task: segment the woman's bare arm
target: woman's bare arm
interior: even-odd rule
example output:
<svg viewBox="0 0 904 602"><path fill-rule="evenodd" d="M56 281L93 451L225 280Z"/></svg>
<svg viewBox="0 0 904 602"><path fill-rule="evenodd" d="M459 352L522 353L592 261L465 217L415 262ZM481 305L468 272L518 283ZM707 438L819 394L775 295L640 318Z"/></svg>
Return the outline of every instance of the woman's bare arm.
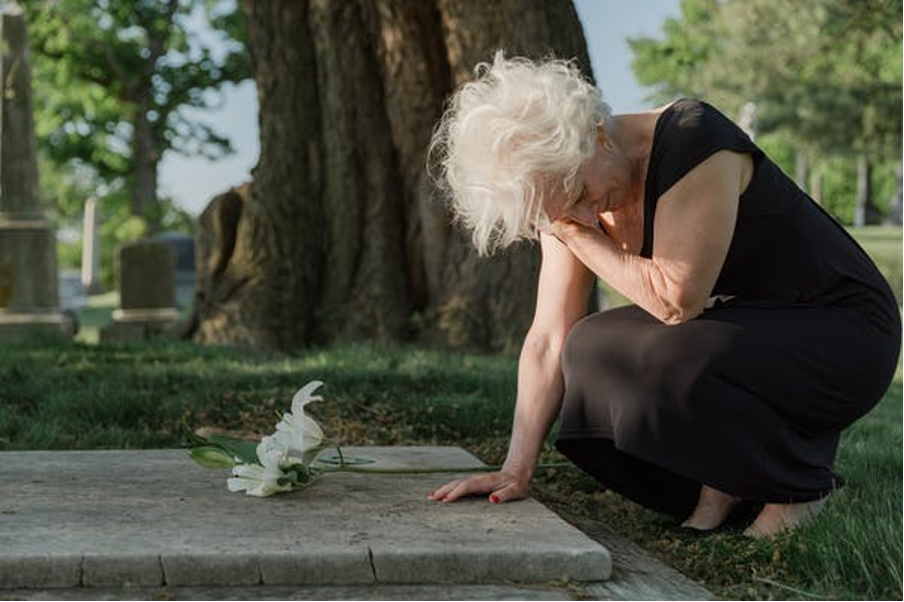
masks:
<svg viewBox="0 0 904 602"><path fill-rule="evenodd" d="M544 234L541 238L542 259L534 319L523 344L519 362L516 406L508 454L502 469L496 472L447 483L432 493L430 498L439 501L452 501L462 496L489 493L491 501L500 502L525 497L544 441L561 407L563 388L561 365L561 354L565 339L575 322L586 314L590 291L595 281L592 273L563 245L552 237Z"/></svg>
<svg viewBox="0 0 904 602"><path fill-rule="evenodd" d="M672 324L687 321L702 312L723 266L734 231L739 198L751 178L752 164L751 156L728 151L720 151L707 159L686 175L659 199L654 224L654 246L652 257L648 259L626 252L602 231L582 225L567 218L555 221L551 230L590 269L619 292L664 322Z"/></svg>

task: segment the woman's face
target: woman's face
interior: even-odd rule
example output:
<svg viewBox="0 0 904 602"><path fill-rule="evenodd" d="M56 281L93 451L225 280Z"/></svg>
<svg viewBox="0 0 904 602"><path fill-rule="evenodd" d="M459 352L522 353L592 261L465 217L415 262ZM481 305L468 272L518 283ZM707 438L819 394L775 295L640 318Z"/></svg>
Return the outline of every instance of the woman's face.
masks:
<svg viewBox="0 0 904 602"><path fill-rule="evenodd" d="M563 191L553 195L548 200L545 207L549 221L565 218L569 218L588 227L598 227L599 215L622 207L628 200L630 177L629 165L623 156L614 147L604 145L604 135L601 129L596 141L595 154L581 166L576 174L574 190L568 195Z"/></svg>

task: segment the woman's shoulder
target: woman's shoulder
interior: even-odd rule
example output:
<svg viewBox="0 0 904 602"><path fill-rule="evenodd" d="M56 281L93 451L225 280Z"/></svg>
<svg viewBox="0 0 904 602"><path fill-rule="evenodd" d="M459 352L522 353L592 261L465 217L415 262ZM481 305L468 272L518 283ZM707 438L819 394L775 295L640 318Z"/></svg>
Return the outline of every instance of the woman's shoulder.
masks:
<svg viewBox="0 0 904 602"><path fill-rule="evenodd" d="M692 98L682 98L662 107L655 129L652 153L664 160L668 158L682 162L686 161L699 162L717 150L725 149L759 154L759 149L742 129L717 108L703 100Z"/></svg>
<svg viewBox="0 0 904 602"><path fill-rule="evenodd" d="M710 156L721 150L729 150L751 154L757 163L763 153L742 129L711 104L699 99L682 98L665 106L657 121L651 152L648 174L647 189L656 199L691 170Z"/></svg>
<svg viewBox="0 0 904 602"><path fill-rule="evenodd" d="M660 120L675 127L680 131L691 131L712 128L740 129L726 115L714 106L703 100L695 98L680 98L660 108Z"/></svg>

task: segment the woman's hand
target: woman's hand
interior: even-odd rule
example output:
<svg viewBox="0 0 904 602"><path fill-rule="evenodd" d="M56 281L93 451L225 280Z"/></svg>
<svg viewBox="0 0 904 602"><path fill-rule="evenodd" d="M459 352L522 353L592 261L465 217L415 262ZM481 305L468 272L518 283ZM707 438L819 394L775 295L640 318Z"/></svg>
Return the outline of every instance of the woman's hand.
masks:
<svg viewBox="0 0 904 602"><path fill-rule="evenodd" d="M575 250L578 245L582 242L601 238L606 236L605 232L599 227L592 227L570 218L566 217L555 220L547 227L543 229L543 232L553 236L570 249Z"/></svg>
<svg viewBox="0 0 904 602"><path fill-rule="evenodd" d="M530 477L503 468L497 472L477 475L463 480L457 480L447 483L430 493L428 499L441 502L450 502L464 496L490 494L488 500L493 503L500 503L525 498L528 494Z"/></svg>

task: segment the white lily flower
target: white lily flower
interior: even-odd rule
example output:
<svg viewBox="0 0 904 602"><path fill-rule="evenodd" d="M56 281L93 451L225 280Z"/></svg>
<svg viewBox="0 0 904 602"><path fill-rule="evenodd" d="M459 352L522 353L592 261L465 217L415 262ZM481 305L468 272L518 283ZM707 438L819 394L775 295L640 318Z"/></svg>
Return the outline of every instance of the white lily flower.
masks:
<svg viewBox="0 0 904 602"><path fill-rule="evenodd" d="M324 438L324 434L320 426L304 412L304 406L313 401L322 400L322 397L311 394L324 383L320 381L311 381L296 393L292 402L291 412L284 414L283 419L277 423L274 437L277 443L287 450L286 462L290 463L304 462L304 457L307 452L319 446Z"/></svg>
<svg viewBox="0 0 904 602"><path fill-rule="evenodd" d="M292 487L291 483L281 484L277 481L285 476L281 468L287 461L287 450L272 437L264 437L255 449L261 465L251 464L240 464L234 467L232 471L233 477L227 480L227 486L230 491L244 491L249 495L260 497L265 497L278 492L290 491Z"/></svg>
<svg viewBox="0 0 904 602"><path fill-rule="evenodd" d="M296 392L292 401L291 412L301 415L304 415L304 406L313 401L322 401L322 397L311 395L314 391L324 384L322 381L315 380L310 382Z"/></svg>

